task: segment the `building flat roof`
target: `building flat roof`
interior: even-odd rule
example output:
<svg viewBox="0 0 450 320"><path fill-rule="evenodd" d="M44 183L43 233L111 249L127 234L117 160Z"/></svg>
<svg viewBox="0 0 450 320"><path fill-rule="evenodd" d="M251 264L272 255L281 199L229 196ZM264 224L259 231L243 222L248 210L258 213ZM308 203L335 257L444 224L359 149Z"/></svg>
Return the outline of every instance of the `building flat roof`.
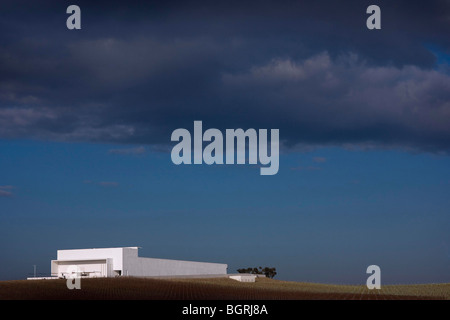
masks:
<svg viewBox="0 0 450 320"><path fill-rule="evenodd" d="M68 249L58 249L58 251L62 251L77 250L84 250L101 249L119 249L123 248L138 249L143 248L141 247L136 246L132 247L112 247L96 248L84 248Z"/></svg>

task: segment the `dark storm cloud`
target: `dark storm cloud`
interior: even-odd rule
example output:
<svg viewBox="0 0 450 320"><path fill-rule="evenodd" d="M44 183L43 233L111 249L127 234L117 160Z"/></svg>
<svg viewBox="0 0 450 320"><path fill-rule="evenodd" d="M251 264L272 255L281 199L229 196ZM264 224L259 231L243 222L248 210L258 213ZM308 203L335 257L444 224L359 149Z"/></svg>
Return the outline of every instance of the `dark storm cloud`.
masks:
<svg viewBox="0 0 450 320"><path fill-rule="evenodd" d="M271 123L279 123L287 135L293 138L294 144L300 142L307 143L313 141L318 144L372 144L400 146L412 148L418 147L431 150L446 149L450 148L450 76L434 70L422 69L414 66L396 67L368 66L356 55L345 55L333 61L327 53L322 53L302 61L274 60L266 65L253 67L246 73L235 75L224 75L224 84L231 88L230 92L240 91L242 100L255 101L260 110L260 114L271 119ZM282 113L274 106L283 105Z"/></svg>
<svg viewBox="0 0 450 320"><path fill-rule="evenodd" d="M438 48L440 57L450 53L450 13L448 1L413 2L409 1L376 1L382 11L382 30L370 31L365 28L366 10L371 1L316 1L308 3L298 1L212 2L149 2L145 4L113 1L95 3L78 1L82 11L82 30L70 31L65 28L67 1L19 2L4 2L0 17L0 138L26 137L68 141L91 141L163 145L170 142L170 132L179 127L191 128L193 120L204 120L204 126L222 128L279 128L285 146L331 145L370 147L397 147L419 150L448 152L450 148L450 76L436 65L436 57L428 47Z"/></svg>

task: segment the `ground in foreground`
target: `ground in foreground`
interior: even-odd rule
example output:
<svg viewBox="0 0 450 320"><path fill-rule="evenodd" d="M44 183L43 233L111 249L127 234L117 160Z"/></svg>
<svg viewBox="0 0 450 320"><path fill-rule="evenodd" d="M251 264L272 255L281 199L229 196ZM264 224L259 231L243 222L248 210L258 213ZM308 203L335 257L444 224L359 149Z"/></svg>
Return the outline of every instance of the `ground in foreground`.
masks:
<svg viewBox="0 0 450 320"><path fill-rule="evenodd" d="M406 300L413 299L450 299L450 284L398 285L387 285L378 290L368 290L365 286L320 284L282 281L258 277L255 283L242 283L226 278L202 279L160 279L123 277L121 278L111 278L81 279L81 290L69 290L66 285L66 280L28 280L0 281L0 299L51 300L71 300L75 299L88 300L140 300L144 299L149 300L326 300L335 299L339 300L398 299Z"/></svg>

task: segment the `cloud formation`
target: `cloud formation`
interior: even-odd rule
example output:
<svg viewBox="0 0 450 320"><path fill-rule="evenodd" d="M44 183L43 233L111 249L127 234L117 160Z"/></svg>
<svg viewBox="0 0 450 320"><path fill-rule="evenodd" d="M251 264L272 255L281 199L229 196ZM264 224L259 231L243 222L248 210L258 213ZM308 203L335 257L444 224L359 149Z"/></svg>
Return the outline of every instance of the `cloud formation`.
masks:
<svg viewBox="0 0 450 320"><path fill-rule="evenodd" d="M4 185L6 186L0 186L0 197L12 197L14 195L11 190L15 188L14 187L9 185Z"/></svg>
<svg viewBox="0 0 450 320"><path fill-rule="evenodd" d="M448 66L450 49L449 3L445 1L429 1L425 7L406 1L395 2L381 1L383 29L372 33L365 28L365 9L370 3L351 1L345 4L317 1L308 4L290 1L269 1L255 5L232 1L225 6L216 2L153 6L145 4L121 4L117 2L79 2L84 12L82 33L70 32L54 24L60 23L65 27L64 5L45 1L31 5L35 15L24 13L19 1L6 3L0 17L5 31L0 37L0 138L33 138L63 141L79 141L134 144L163 149L170 143L170 133L177 128L191 128L194 120L202 120L205 126L217 128L278 128L284 147L291 148L331 145L344 147L389 148L445 153L450 152L450 75ZM110 150L111 154L140 154L144 150L137 148ZM22 28L13 22L19 18L28 19L33 28Z"/></svg>
<svg viewBox="0 0 450 320"><path fill-rule="evenodd" d="M415 66L405 66L401 68L390 66L369 66L357 56L353 54L344 55L334 60L325 52L298 62L290 60L274 60L266 65L253 67L246 73L224 76L224 83L236 91L243 87L242 98L256 100L261 112L284 128L284 134L288 136L290 143L303 142L315 142L319 144L369 144L416 148L427 150L449 150L450 143L450 76L434 70L422 69Z"/></svg>

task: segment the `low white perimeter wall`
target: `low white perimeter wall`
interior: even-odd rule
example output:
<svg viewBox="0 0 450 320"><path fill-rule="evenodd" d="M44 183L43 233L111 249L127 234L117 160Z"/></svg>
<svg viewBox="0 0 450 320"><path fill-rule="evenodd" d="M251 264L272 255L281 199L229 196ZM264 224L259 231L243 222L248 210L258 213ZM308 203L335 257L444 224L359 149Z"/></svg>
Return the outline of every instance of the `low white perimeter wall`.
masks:
<svg viewBox="0 0 450 320"><path fill-rule="evenodd" d="M137 251L124 250L123 271L122 275L129 276L160 276L183 275L195 275L218 274L227 274L227 264L188 261L164 259L149 258L137 257Z"/></svg>
<svg viewBox="0 0 450 320"><path fill-rule="evenodd" d="M148 258L143 258L139 257L128 261L124 260L124 268L123 275L134 276L159 276L182 275L188 275L227 274L227 264L211 263L175 260Z"/></svg>

